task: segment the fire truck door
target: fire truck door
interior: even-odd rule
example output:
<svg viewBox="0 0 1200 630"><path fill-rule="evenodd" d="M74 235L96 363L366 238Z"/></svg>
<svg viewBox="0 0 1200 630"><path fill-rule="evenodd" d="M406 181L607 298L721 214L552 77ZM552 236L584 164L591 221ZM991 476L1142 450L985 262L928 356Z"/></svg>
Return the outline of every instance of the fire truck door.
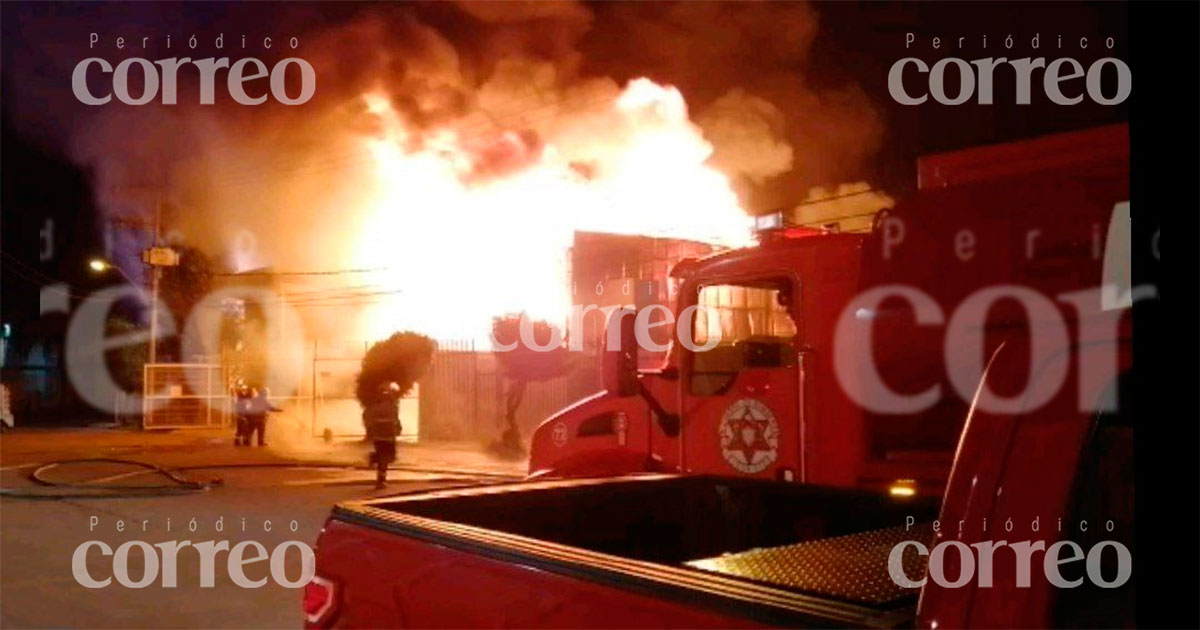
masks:
<svg viewBox="0 0 1200 630"><path fill-rule="evenodd" d="M694 344L710 349L690 351L683 378L683 467L685 471L799 481L801 446L799 391L801 368L800 337L793 313L800 312L792 299L800 293L789 278L703 286L696 294L699 308L692 323Z"/></svg>

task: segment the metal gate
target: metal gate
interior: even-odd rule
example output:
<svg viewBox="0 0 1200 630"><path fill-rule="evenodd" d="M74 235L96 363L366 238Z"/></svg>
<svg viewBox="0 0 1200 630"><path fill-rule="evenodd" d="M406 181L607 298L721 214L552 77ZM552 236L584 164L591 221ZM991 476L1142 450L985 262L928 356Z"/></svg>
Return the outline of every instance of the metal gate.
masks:
<svg viewBox="0 0 1200 630"><path fill-rule="evenodd" d="M496 354L490 350L478 351L473 343L440 340L426 377L420 382L421 404L420 409L422 438L453 440L495 440L504 429L505 378ZM523 436L528 437L543 420L561 409L603 389L601 374L601 355L597 353L578 353L573 357L571 369L564 375L550 380L529 383L516 414L516 421Z"/></svg>
<svg viewBox="0 0 1200 630"><path fill-rule="evenodd" d="M361 341L326 341L319 345L314 341L312 356L311 379L311 437L360 438L365 437L365 429L361 420L362 408L355 394L356 379L369 344ZM420 433L419 392L420 385L416 385L399 401L402 430L400 437L415 440Z"/></svg>
<svg viewBox="0 0 1200 630"><path fill-rule="evenodd" d="M219 364L195 363L160 363L144 365L143 378L143 429L219 428L227 426L230 414L230 397L225 369Z"/></svg>

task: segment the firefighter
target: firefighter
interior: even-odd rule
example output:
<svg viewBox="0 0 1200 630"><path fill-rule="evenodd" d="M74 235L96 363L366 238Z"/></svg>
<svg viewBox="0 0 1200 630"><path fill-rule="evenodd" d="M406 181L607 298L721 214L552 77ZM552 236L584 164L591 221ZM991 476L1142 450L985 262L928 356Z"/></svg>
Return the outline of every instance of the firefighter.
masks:
<svg viewBox="0 0 1200 630"><path fill-rule="evenodd" d="M233 406L235 419L235 446L249 445L249 431L251 407L255 392L244 381L238 380L235 385Z"/></svg>
<svg viewBox="0 0 1200 630"><path fill-rule="evenodd" d="M399 416L400 387L394 381L381 387L375 400L363 410L363 419L368 438L373 444L374 449L369 462L376 467L376 489L383 489L386 485L387 468L396 458L396 439L401 431Z"/></svg>
<svg viewBox="0 0 1200 630"><path fill-rule="evenodd" d="M265 426L269 412L278 412L282 409L273 406L269 400L269 389L264 387L255 391L249 405L247 428L245 435L245 445L249 445L252 434L256 436L257 446L261 447L265 446Z"/></svg>

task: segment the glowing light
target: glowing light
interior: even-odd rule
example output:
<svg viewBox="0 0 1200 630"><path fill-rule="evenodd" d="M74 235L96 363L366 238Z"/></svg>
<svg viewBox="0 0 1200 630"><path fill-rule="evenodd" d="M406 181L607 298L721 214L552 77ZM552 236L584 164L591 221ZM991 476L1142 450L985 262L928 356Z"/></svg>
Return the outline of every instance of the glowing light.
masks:
<svg viewBox="0 0 1200 630"><path fill-rule="evenodd" d="M894 481L888 490L890 496L897 497L910 497L915 496L917 492L916 485L916 481L911 479L903 479Z"/></svg>
<svg viewBox="0 0 1200 630"><path fill-rule="evenodd" d="M106 261L99 259L91 259L88 264L91 270L98 273L106 271L110 265Z"/></svg>

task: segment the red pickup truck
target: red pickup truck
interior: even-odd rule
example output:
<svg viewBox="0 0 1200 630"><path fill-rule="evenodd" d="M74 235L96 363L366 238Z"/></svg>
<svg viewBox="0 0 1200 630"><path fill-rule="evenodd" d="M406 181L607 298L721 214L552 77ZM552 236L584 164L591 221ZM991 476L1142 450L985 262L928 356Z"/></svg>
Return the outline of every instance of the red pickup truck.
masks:
<svg viewBox="0 0 1200 630"><path fill-rule="evenodd" d="M407 494L337 505L316 544L316 578L305 588L306 627L746 627L751 626L966 627L1131 626L1133 533L1131 356L1128 287L1118 288L1129 269L1119 264L1121 224L1128 225L1127 162L1114 178L1087 185L1070 176L1026 181L1020 186L959 187L932 197L953 200L985 199L991 208L1011 201L1018 222L1053 211L1056 198L1109 209L1108 239L1045 234L1013 240L1000 234L998 259L1011 261L1015 280L1071 290L1054 310L1017 316L1001 303L984 316L985 326L963 332L986 360L959 421L963 423L943 493L880 492L853 459L828 461L840 473L824 475L820 458L784 449L768 469L741 474L693 470L683 455L662 458L664 473L636 472L654 449L656 433L645 444L612 430L602 437L607 455L630 448L636 461L624 474L586 472L546 475L521 482ZM922 337L898 333L880 311L869 313L884 344L882 373L904 375L904 344L920 344L923 359L932 355ZM642 405L643 398L613 390L582 405ZM614 352L618 383L641 377L679 383L680 374L631 375L619 368L631 362ZM541 446L567 411L543 425L534 439L535 456ZM940 207L952 222L954 208L926 202L926 218ZM903 269L936 272L920 265L920 248ZM1044 255L1018 262L1031 241ZM869 259L861 277L873 277Z"/></svg>
<svg viewBox="0 0 1200 630"><path fill-rule="evenodd" d="M930 499L746 478L642 474L611 478L532 481L415 493L336 506L316 545L316 577L306 588L304 602L307 628L460 627L861 627L1126 627L1132 625L1132 431L1127 387L1123 378L1113 385L1122 401L1120 411L1089 414L1078 411L1074 391L1058 395L1043 414L988 414L973 408L964 430L943 505ZM1026 373L1023 357L1002 348L993 357L982 385L1002 388ZM926 563L944 546L939 580L927 575ZM1077 555L1047 552L1071 540ZM982 571L981 547L990 548L991 570ZM897 561L903 573L896 576L888 569ZM1017 549L1033 549L1023 563Z"/></svg>

